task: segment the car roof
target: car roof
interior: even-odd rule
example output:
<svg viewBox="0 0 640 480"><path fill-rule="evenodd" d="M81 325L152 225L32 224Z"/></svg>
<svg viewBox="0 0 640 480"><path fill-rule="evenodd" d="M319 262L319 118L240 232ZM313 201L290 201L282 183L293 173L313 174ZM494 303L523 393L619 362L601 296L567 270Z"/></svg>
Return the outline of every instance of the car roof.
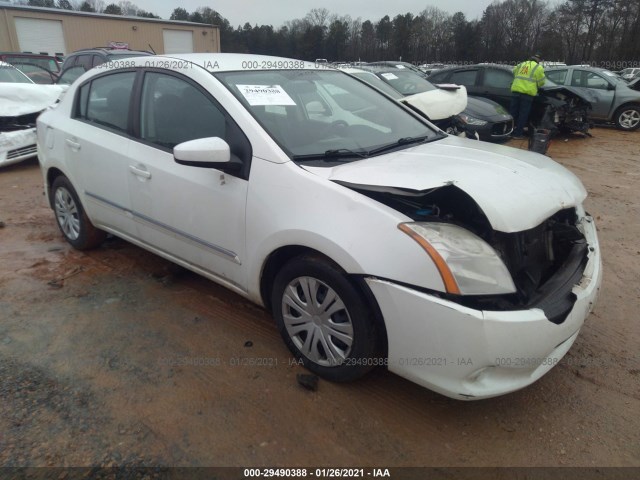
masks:
<svg viewBox="0 0 640 480"><path fill-rule="evenodd" d="M187 67L189 63L199 66L212 73L247 71L288 70L304 70L343 72L339 69L327 64L317 63L288 58L249 54L221 53L191 53L185 54L154 55L150 56L128 57L126 67L120 65L116 62L108 62L103 64L98 68L89 69L82 76L87 79L107 71L111 71L134 67L155 67L178 71ZM177 62L168 60L182 60L185 62Z"/></svg>
<svg viewBox="0 0 640 480"><path fill-rule="evenodd" d="M67 55L68 58L73 55L90 54L98 53L109 54L124 54L139 53L143 55L151 54L152 53L144 50L132 50L123 48L101 47L92 47L94 48L89 48L77 50Z"/></svg>

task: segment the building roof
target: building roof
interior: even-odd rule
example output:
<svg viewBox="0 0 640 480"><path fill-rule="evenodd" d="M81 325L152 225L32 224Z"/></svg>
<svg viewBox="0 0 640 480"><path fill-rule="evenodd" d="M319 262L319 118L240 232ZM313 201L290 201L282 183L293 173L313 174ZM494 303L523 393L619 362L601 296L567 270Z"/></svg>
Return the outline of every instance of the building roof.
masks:
<svg viewBox="0 0 640 480"><path fill-rule="evenodd" d="M62 15L70 15L119 20L125 20L141 22L150 22L197 27L218 27L217 25L177 20L170 20L142 17L134 16L118 15L70 10L56 8L36 7L21 5L6 4L0 1L0 10L5 9L27 11L38 12Z"/></svg>

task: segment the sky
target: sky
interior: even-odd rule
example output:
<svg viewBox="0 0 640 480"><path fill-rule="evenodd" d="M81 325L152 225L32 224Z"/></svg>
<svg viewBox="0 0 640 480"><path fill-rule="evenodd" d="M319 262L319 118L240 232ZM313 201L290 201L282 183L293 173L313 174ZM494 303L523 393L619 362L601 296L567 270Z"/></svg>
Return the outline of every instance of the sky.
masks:
<svg viewBox="0 0 640 480"><path fill-rule="evenodd" d="M247 22L260 25L266 24L278 27L288 20L304 17L312 8L324 8L340 16L349 15L354 18L360 17L365 20L377 21L385 15L394 16L409 12L417 15L428 6L435 6L451 14L462 11L469 20L479 18L484 10L494 0L325 0L218 0L214 1L208 0L131 0L140 8L154 13L168 19L173 10L178 7L184 8L190 13L201 6L208 6L217 11L228 20L234 28Z"/></svg>

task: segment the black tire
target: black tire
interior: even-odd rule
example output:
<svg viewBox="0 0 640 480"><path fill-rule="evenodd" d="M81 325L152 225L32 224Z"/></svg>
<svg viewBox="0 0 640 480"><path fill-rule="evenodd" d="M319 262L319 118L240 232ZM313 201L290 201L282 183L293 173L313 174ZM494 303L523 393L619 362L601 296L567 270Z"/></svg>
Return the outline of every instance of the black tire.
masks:
<svg viewBox="0 0 640 480"><path fill-rule="evenodd" d="M640 126L640 106L636 105L626 105L619 108L615 113L614 120L617 128L622 130L629 131L637 130Z"/></svg>
<svg viewBox="0 0 640 480"><path fill-rule="evenodd" d="M302 361L306 368L321 377L336 382L348 382L362 377L376 366L385 363L378 355L377 336L373 315L362 294L352 283L345 273L325 259L309 255L302 255L289 261L276 275L272 292L273 315L285 343L297 359ZM306 296L315 297L319 315L310 315L305 309ZM352 331L350 346L347 339L349 327ZM333 292L338 299L331 300ZM301 302L296 304L294 297ZM305 291L312 294L305 295Z"/></svg>
<svg viewBox="0 0 640 480"><path fill-rule="evenodd" d="M50 202L55 214L56 222L61 232L67 241L75 248L79 250L84 250L94 248L98 246L105 240L106 236L105 232L94 227L85 212L75 190L68 179L63 176L59 176L54 181L50 190Z"/></svg>

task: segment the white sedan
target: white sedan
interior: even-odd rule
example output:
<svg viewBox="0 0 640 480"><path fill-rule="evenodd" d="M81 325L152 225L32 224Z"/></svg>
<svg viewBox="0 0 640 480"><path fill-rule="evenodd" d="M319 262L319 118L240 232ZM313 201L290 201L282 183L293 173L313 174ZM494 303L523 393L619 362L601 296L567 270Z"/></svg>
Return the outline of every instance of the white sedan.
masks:
<svg viewBox="0 0 640 480"><path fill-rule="evenodd" d="M479 399L503 394L529 385L558 363L574 342L595 302L601 279L600 254L594 221L582 208L587 193L577 176L540 154L448 136L413 112L357 78L321 65L283 58L230 54L193 54L138 58L94 68L78 78L59 105L38 117L38 149L47 194L62 234L77 249L99 246L107 231L203 275L270 310L289 349L311 372L335 381L355 380L379 365L428 388L457 399Z"/></svg>
<svg viewBox="0 0 640 480"><path fill-rule="evenodd" d="M0 167L25 160L36 155L36 120L41 111L55 103L66 87L54 85L37 85L23 73L10 64L0 62Z"/></svg>

